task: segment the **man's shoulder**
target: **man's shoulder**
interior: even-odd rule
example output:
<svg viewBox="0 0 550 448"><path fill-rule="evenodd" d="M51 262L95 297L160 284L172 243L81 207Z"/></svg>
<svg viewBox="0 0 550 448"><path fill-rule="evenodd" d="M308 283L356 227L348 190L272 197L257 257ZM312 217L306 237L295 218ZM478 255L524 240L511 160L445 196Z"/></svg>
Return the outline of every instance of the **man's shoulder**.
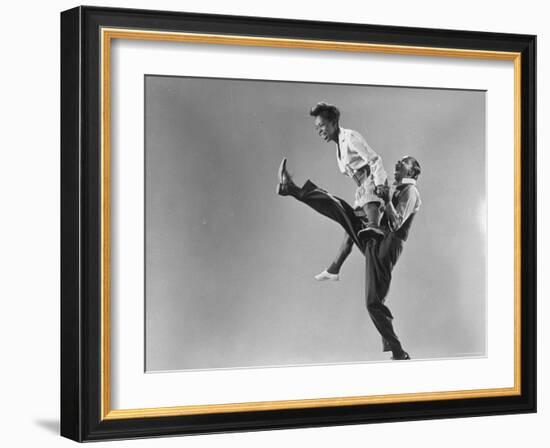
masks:
<svg viewBox="0 0 550 448"><path fill-rule="evenodd" d="M402 190L401 193L401 197L406 198L416 198L420 199L420 194L418 188L416 184L406 184Z"/></svg>

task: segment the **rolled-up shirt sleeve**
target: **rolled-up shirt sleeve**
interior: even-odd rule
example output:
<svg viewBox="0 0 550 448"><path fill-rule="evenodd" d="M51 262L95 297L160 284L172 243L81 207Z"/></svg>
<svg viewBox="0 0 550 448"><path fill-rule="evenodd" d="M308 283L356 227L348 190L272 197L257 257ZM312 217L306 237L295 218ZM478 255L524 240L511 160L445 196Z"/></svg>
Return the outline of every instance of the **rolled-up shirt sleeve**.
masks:
<svg viewBox="0 0 550 448"><path fill-rule="evenodd" d="M355 132L351 134L349 144L351 149L357 153L362 158L366 161L370 169L370 172L373 177L375 185L384 185L387 179L387 175L383 166L381 157L371 148L363 137L359 134Z"/></svg>

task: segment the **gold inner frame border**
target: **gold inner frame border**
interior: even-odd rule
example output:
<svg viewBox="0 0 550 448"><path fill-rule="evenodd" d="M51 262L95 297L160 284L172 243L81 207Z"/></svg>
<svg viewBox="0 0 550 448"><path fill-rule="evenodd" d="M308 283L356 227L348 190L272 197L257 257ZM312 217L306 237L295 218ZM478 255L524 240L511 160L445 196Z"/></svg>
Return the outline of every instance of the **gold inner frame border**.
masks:
<svg viewBox="0 0 550 448"><path fill-rule="evenodd" d="M101 242L100 246L101 272L101 325L100 348L101 363L100 382L101 392L100 419L105 420L175 416L271 410L299 409L372 404L417 402L426 401L510 396L521 395L521 53L463 49L314 40L273 38L176 32L164 32L134 29L102 28L101 32L101 149ZM111 409L110 324L110 193L111 178L110 161L111 148L110 83L111 43L113 39L122 39L268 47L408 55L500 60L513 61L514 65L514 387L502 388L397 394L271 401L126 409Z"/></svg>

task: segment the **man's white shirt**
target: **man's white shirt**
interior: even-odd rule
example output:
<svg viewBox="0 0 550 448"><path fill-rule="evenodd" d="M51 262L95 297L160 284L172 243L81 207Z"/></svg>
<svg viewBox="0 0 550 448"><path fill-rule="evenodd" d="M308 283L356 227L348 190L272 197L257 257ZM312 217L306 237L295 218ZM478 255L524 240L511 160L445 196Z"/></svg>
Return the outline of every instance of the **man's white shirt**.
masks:
<svg viewBox="0 0 550 448"><path fill-rule="evenodd" d="M397 191L397 186L393 184L390 190L390 200L388 205L392 210L396 219L395 223L390 220L390 225L393 231L398 230L409 217L411 214L415 213L419 210L422 203L420 197L420 195L416 187L416 180L412 178L403 178L399 184L411 184L413 187L400 192L400 196L396 207L393 206L391 199Z"/></svg>

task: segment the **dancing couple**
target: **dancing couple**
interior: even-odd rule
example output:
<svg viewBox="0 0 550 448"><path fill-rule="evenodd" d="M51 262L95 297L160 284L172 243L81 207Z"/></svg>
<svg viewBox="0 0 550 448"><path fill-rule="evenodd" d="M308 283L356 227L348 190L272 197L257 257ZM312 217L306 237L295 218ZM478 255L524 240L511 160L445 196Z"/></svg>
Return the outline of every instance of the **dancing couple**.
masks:
<svg viewBox="0 0 550 448"><path fill-rule="evenodd" d="M324 141L336 143L337 164L341 172L354 180L357 186L353 206L317 186L308 180L300 187L295 183L287 170L287 159L282 159L278 174L277 193L282 196L291 196L339 224L345 231L345 237L334 260L325 270L314 277L320 281L339 281L340 269L355 244L365 257L366 283L366 305L369 315L382 338L383 352L392 351L392 360L409 360L410 356L404 349L393 328L393 317L385 302L390 287L392 270L402 251L415 215L419 210L421 202L416 183L421 171L420 165L414 157L406 156L397 161L395 165L393 185L389 186L381 158L368 144L360 133L340 126L340 112L336 106L320 102L309 111L319 135Z"/></svg>

